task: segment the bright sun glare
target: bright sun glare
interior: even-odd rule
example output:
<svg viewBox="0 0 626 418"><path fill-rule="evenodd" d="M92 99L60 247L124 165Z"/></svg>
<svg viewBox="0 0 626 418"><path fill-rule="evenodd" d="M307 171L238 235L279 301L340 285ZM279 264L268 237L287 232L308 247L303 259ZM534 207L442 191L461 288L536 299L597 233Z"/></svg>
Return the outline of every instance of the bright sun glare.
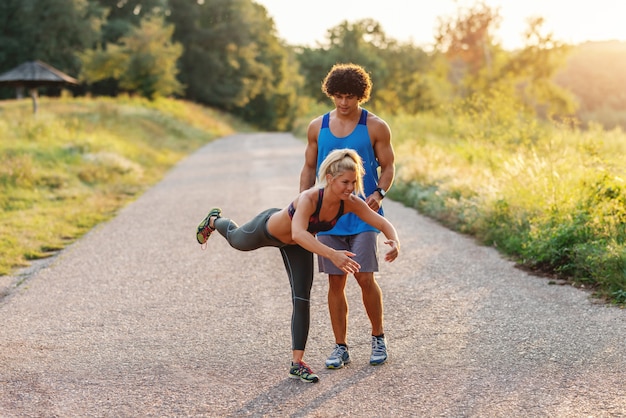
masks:
<svg viewBox="0 0 626 418"><path fill-rule="evenodd" d="M373 18L379 22L388 36L403 42L410 41L423 46L432 45L439 17L455 16L460 7L467 8L477 2L466 0L439 0L435 2L416 0L386 0L382 8L380 0L321 0L304 2L289 0L255 0L266 7L270 16L274 19L279 36L291 45L311 45L324 40L327 30L346 20L350 22L365 18ZM528 17L539 16L545 18L544 29L553 33L556 39L563 42L575 44L587 41L616 40L626 41L626 26L623 22L623 0L595 0L591 2L573 2L537 0L485 0L490 7L499 8L502 21L497 36L505 48L516 48L522 45L522 35L527 26Z"/></svg>

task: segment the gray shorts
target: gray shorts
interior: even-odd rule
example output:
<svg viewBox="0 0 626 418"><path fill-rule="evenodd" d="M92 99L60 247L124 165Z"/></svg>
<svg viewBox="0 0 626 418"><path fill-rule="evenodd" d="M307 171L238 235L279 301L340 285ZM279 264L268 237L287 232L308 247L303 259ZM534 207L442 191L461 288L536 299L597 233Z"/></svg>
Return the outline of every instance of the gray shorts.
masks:
<svg viewBox="0 0 626 418"><path fill-rule="evenodd" d="M357 254L353 259L359 263L361 267L360 272L378 272L378 250L377 241L378 233L373 231L369 231L358 234L345 236L325 235L318 235L317 238L320 242L336 250L347 250ZM326 274L343 275L346 274L334 265L331 261L318 255L318 261L319 271Z"/></svg>

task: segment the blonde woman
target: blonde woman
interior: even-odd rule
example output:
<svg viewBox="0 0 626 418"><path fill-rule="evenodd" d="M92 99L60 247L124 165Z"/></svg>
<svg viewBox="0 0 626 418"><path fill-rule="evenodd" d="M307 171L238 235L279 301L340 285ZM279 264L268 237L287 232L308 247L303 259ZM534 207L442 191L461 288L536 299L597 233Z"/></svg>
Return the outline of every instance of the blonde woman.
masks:
<svg viewBox="0 0 626 418"><path fill-rule="evenodd" d="M292 290L293 309L291 330L293 356L289 376L307 382L317 382L319 378L303 360L305 347L308 336L310 316L310 295L314 273L313 253L325 257L347 274L355 274L361 267L353 258L355 254L349 251L333 249L319 242L315 237L318 232L330 230L341 216L352 212L364 221L382 232L387 239L384 243L390 247L384 259L390 263L398 257L400 246L396 230L390 222L371 209L361 197L363 193L362 177L364 170L361 159L355 151L350 149L340 149L330 153L320 166L317 185L300 193L288 207L267 209L240 227L233 221L222 216L220 209L214 207L198 227L197 239L200 244L204 245L213 231L218 231L234 249L249 251L264 247L278 247L281 252Z"/></svg>

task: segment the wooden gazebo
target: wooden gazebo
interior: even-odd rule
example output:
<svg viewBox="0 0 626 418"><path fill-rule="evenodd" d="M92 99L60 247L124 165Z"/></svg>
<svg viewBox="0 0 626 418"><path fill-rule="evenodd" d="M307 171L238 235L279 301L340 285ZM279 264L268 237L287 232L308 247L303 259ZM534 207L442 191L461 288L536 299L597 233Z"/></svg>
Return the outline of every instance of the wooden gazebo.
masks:
<svg viewBox="0 0 626 418"><path fill-rule="evenodd" d="M23 97L23 91L27 89L33 101L33 112L37 113L37 107L38 87L68 84L79 84L76 79L43 62L37 60L26 62L0 75L0 85L7 85L16 87L16 93L18 98Z"/></svg>

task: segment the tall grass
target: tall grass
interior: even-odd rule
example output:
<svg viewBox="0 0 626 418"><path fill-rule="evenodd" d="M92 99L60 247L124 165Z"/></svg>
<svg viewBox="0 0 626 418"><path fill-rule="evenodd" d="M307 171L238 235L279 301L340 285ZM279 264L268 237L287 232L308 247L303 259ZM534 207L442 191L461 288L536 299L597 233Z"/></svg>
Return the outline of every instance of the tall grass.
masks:
<svg viewBox="0 0 626 418"><path fill-rule="evenodd" d="M446 116L423 114L412 116L383 116L393 128L398 168L396 183L390 194L392 198L402 201L452 228L476 237L480 242L496 247L528 268L568 280L577 285L594 288L598 295L622 304L626 302L626 167L626 135L619 129L605 131L598 125L582 130L573 123L542 123L525 113L506 98L497 96L488 101L476 101L447 109Z"/></svg>
<svg viewBox="0 0 626 418"><path fill-rule="evenodd" d="M484 244L492 245L526 267L594 289L598 295L622 304L626 303L626 169L626 135L619 129L605 131L598 125L582 131L574 122L543 123L521 111L509 98L495 94L489 99L474 100L453 106L439 114L381 115L392 127L397 165L397 179L389 195L454 229L472 235ZM33 116L29 101L0 102L0 274L7 274L32 259L45 257L76 239L160 179L171 166L192 151L216 137L249 128L226 115L190 103L173 100L150 101L125 97L113 99L41 99L38 115ZM321 105L295 123L297 136L304 137L310 118L327 110Z"/></svg>
<svg viewBox="0 0 626 418"><path fill-rule="evenodd" d="M109 218L121 207L151 185L157 182L172 165L197 148L213 139L247 127L224 114L187 102L165 99L150 101L138 98L92 99L41 99L38 113L34 116L28 101L5 101L0 104L0 220L0 274L9 274L17 267L28 265L29 260L45 257L76 239L98 223Z"/></svg>

